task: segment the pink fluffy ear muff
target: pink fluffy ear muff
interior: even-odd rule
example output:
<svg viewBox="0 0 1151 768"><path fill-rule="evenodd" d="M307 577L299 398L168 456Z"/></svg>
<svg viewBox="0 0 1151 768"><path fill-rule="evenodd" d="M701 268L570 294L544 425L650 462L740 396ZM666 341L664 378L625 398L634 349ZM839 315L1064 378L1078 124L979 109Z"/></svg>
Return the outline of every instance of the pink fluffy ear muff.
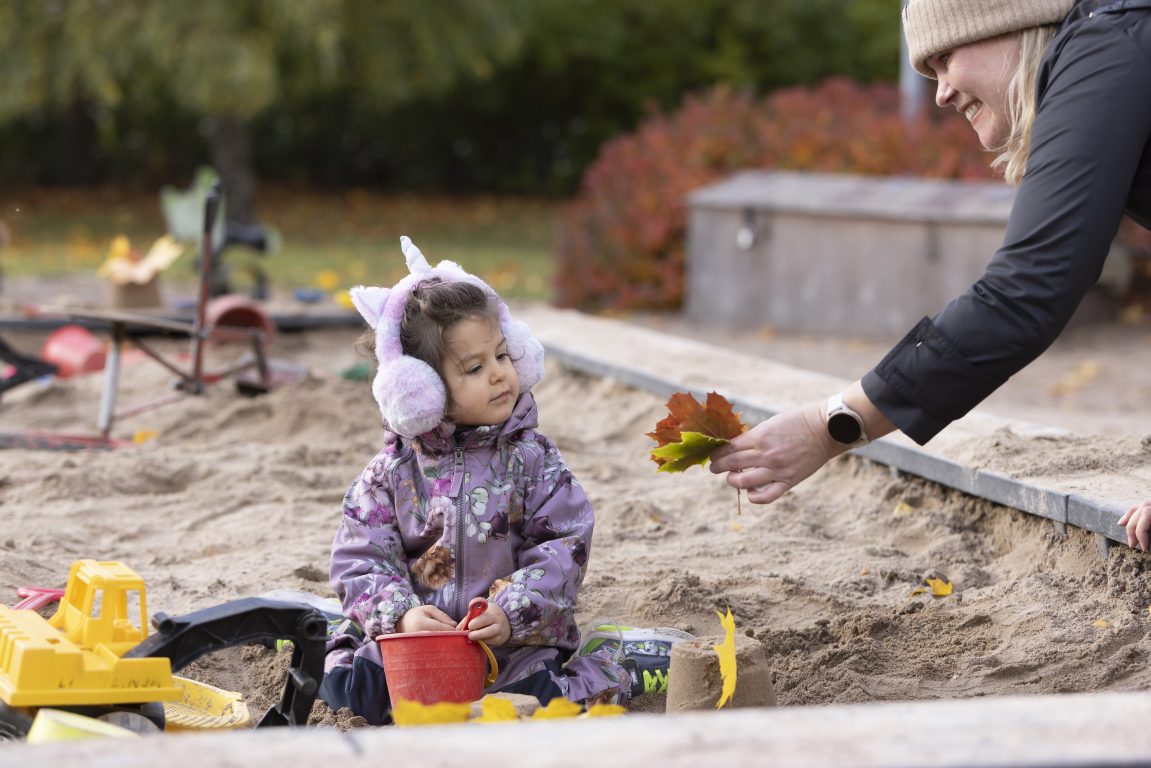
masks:
<svg viewBox="0 0 1151 768"><path fill-rule="evenodd" d="M444 420L447 401L447 392L441 377L429 364L403 353L400 337L400 326L407 301L417 284L430 278L439 278L445 282L466 281L479 286L496 301L501 325L519 381L521 391L527 391L543 378L543 346L531 333L526 324L513 319L506 304L487 283L450 261L442 261L432 268L416 245L404 235L400 240L410 274L390 289L372 286L358 286L349 291L353 304L375 332L376 351L379 367L371 388L387 427L403 437L412 438L432 430Z"/></svg>

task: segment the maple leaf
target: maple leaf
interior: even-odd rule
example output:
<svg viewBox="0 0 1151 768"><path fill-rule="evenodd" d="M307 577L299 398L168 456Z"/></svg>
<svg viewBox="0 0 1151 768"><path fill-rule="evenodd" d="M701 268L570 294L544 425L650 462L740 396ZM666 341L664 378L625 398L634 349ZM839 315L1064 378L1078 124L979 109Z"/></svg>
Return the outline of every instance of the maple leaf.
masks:
<svg viewBox="0 0 1151 768"><path fill-rule="evenodd" d="M927 578L926 581L931 588L933 597L944 597L952 594L953 587L951 582L941 578Z"/></svg>
<svg viewBox="0 0 1151 768"><path fill-rule="evenodd" d="M693 466L706 464L715 450L746 429L730 402L716 392L707 393L705 403L698 402L690 393L674 393L667 402L669 414L657 424L654 431L646 434L658 443L651 455L660 471L681 472Z"/></svg>
<svg viewBox="0 0 1151 768"><path fill-rule="evenodd" d="M447 702L425 705L418 701L401 699L394 704L392 715L396 725L424 725L463 722L468 719L471 707L470 703L451 703Z"/></svg>
<svg viewBox="0 0 1151 768"><path fill-rule="evenodd" d="M481 715L472 721L489 723L494 722L517 721L519 717L514 704L510 701L488 695L481 700Z"/></svg>
<svg viewBox="0 0 1151 768"><path fill-rule="evenodd" d="M734 617L728 607L726 615L716 612L725 631L725 638L722 644L712 646L717 654L720 668L722 685L720 697L716 704L717 709L724 707L733 697L736 689L737 671L736 649L734 640L735 624Z"/></svg>
<svg viewBox="0 0 1151 768"><path fill-rule="evenodd" d="M683 432L679 442L674 442L654 449L651 454L653 459L659 466L657 471L666 472L682 472L692 466L706 464L714 450L728 442L728 440L713 438L697 432Z"/></svg>
<svg viewBox="0 0 1151 768"><path fill-rule="evenodd" d="M562 719L575 717L581 714L582 710L581 706L562 697L555 697L549 701L547 705L535 711L532 715L532 719L542 720L543 719Z"/></svg>

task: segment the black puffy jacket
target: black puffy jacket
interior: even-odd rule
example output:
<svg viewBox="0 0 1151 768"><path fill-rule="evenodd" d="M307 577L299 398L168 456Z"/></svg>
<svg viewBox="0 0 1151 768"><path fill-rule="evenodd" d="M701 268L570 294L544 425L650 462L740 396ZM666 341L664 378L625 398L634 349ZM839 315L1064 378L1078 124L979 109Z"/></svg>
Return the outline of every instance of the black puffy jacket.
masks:
<svg viewBox="0 0 1151 768"><path fill-rule="evenodd" d="M1043 56L1038 80L1037 109L1027 170L1018 189L1003 243L980 280L933 318L923 318L861 382L873 403L902 431L921 445L966 413L1044 351L1062 331L1086 293L1097 280L1124 213L1151 229L1151 0L1079 0Z"/></svg>

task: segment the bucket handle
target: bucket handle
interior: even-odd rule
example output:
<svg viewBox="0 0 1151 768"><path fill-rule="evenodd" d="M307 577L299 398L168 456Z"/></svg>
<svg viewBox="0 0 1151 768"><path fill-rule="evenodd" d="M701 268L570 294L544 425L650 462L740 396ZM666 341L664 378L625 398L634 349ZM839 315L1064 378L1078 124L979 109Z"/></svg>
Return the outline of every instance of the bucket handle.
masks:
<svg viewBox="0 0 1151 768"><path fill-rule="evenodd" d="M499 670L498 663L492 651L483 640L473 641L477 642L485 653L488 661L489 671L484 681L485 688L493 684L498 676ZM488 604L484 598L476 597L469 602L468 611L462 623L461 629L466 631L472 619L477 617L487 610Z"/></svg>
<svg viewBox="0 0 1151 768"><path fill-rule="evenodd" d="M485 688L493 684L497 678L499 673L498 663L493 653L489 647L483 640L476 641L486 655L489 667L489 671L484 681Z"/></svg>

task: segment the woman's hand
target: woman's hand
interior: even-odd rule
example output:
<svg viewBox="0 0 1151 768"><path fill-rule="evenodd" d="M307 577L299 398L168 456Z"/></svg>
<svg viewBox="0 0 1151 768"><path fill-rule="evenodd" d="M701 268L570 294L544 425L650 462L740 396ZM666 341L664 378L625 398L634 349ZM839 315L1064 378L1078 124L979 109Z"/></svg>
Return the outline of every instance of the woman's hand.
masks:
<svg viewBox="0 0 1151 768"><path fill-rule="evenodd" d="M484 641L490 646L502 646L510 640L512 632L509 619L503 609L489 601L487 610L470 621L468 638L475 641ZM465 617L454 629L462 629Z"/></svg>
<svg viewBox="0 0 1151 768"><path fill-rule="evenodd" d="M1132 548L1141 549L1146 552L1149 548L1149 541L1151 534L1151 501L1145 501L1130 508L1119 520L1118 524L1126 528L1128 543Z"/></svg>
<svg viewBox="0 0 1151 768"><path fill-rule="evenodd" d="M408 610L400 619L396 626L396 633L408 633L424 631L453 631L457 628L450 616L437 607L429 605L422 605Z"/></svg>
<svg viewBox="0 0 1151 768"><path fill-rule="evenodd" d="M762 504L771 503L820 468L829 460L845 451L845 447L833 441L828 434L825 424L825 404L820 402L778 414L737 436L713 454L710 466L712 473L728 473L727 482L734 487L747 490L749 501Z"/></svg>

